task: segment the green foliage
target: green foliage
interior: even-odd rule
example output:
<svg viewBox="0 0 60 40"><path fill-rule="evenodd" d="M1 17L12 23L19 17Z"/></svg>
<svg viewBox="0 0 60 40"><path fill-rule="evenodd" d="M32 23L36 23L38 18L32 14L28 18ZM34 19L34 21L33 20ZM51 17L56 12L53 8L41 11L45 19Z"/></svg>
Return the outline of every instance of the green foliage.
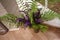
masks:
<svg viewBox="0 0 60 40"><path fill-rule="evenodd" d="M43 15L41 16L43 20L47 20L46 21L54 19L54 18L59 16L58 15L56 12L52 11L48 10L50 11L43 13L45 14L41 14Z"/></svg>
<svg viewBox="0 0 60 40"><path fill-rule="evenodd" d="M47 30L47 26L40 24L35 24L34 20L33 19L33 12L34 14L37 10L37 8L36 1L33 1L31 7L31 9L28 15L29 15L30 20L32 25L32 28L36 31L42 30L41 31L43 32Z"/></svg>
<svg viewBox="0 0 60 40"><path fill-rule="evenodd" d="M48 27L44 25L40 24L35 24L34 23L33 28L36 32L37 29L38 31L41 30L43 32L47 31Z"/></svg>
<svg viewBox="0 0 60 40"><path fill-rule="evenodd" d="M31 12L36 12L37 10L37 6L36 1L33 1L31 7L32 11L31 9Z"/></svg>
<svg viewBox="0 0 60 40"><path fill-rule="evenodd" d="M21 12L17 17L18 18L24 18L24 16Z"/></svg>
<svg viewBox="0 0 60 40"><path fill-rule="evenodd" d="M15 24L16 20L17 16L16 16L12 14L8 14L10 13L7 14L3 16L0 16L1 21L5 20L4 21L14 22Z"/></svg>
<svg viewBox="0 0 60 40"><path fill-rule="evenodd" d="M31 23L35 22L33 20L33 13L37 11L37 8L36 1L33 1L32 3L30 12L28 13Z"/></svg>
<svg viewBox="0 0 60 40"><path fill-rule="evenodd" d="M45 25L40 24L39 27L40 25L40 30L43 32L47 31L48 27Z"/></svg>
<svg viewBox="0 0 60 40"><path fill-rule="evenodd" d="M45 0L36 0L36 1L41 3L41 4L45 5Z"/></svg>

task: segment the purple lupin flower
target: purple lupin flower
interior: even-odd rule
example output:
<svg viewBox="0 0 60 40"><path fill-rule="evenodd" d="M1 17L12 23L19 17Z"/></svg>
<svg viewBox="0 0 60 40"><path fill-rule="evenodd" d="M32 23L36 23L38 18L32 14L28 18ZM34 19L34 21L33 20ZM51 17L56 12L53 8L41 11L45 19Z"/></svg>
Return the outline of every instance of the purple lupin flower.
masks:
<svg viewBox="0 0 60 40"><path fill-rule="evenodd" d="M31 22L30 21L29 16L26 15L25 18L25 22L24 23L26 27L29 26L31 26Z"/></svg>
<svg viewBox="0 0 60 40"><path fill-rule="evenodd" d="M26 28L27 26L31 26L31 25L30 21L26 20L25 23Z"/></svg>

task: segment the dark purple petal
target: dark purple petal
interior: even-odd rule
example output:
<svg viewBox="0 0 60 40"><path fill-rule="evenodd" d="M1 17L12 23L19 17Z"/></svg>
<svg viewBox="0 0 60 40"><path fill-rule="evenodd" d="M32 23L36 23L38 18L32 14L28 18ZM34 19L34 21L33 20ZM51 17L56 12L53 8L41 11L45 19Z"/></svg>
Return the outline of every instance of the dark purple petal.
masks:
<svg viewBox="0 0 60 40"><path fill-rule="evenodd" d="M22 18L17 18L17 22L21 22L25 19Z"/></svg>
<svg viewBox="0 0 60 40"><path fill-rule="evenodd" d="M39 24L40 23L43 21L40 19L35 19L35 23Z"/></svg>
<svg viewBox="0 0 60 40"><path fill-rule="evenodd" d="M36 11L38 12L33 13L33 18L35 23L37 23L37 24L42 22L40 12L40 10Z"/></svg>
<svg viewBox="0 0 60 40"><path fill-rule="evenodd" d="M25 17L25 20L29 20L29 16L27 14Z"/></svg>
<svg viewBox="0 0 60 40"><path fill-rule="evenodd" d="M30 20L25 20L25 26L31 26L31 24Z"/></svg>
<svg viewBox="0 0 60 40"><path fill-rule="evenodd" d="M25 18L25 26L31 26L31 23L28 15L26 15Z"/></svg>
<svg viewBox="0 0 60 40"><path fill-rule="evenodd" d="M33 13L33 17L36 18L41 18L40 11L39 9L37 12Z"/></svg>

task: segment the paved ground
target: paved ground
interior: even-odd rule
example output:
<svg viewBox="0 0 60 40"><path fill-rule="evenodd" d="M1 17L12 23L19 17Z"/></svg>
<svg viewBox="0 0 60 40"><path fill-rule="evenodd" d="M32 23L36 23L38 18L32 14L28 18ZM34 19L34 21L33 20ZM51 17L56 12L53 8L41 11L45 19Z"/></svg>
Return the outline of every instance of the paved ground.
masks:
<svg viewBox="0 0 60 40"><path fill-rule="evenodd" d="M28 29L19 28L21 29L17 31L8 32L8 33L4 35L0 35L0 40L60 40L60 29L58 29L50 27L48 31L44 33L42 33L41 31L38 33L36 33L31 29L26 28Z"/></svg>

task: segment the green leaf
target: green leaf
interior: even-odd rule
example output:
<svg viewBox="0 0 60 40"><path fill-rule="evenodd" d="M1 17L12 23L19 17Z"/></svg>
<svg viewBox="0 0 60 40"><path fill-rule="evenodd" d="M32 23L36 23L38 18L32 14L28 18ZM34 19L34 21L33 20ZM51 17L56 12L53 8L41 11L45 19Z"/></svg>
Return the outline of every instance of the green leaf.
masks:
<svg viewBox="0 0 60 40"><path fill-rule="evenodd" d="M33 13L37 11L37 8L36 1L33 1L32 3L30 12L28 13L31 23L33 23L34 22L33 17Z"/></svg>
<svg viewBox="0 0 60 40"><path fill-rule="evenodd" d="M10 13L7 14L2 16L0 16L1 21L2 20L13 22L15 23L16 21L17 16L16 16L12 14L8 14Z"/></svg>
<svg viewBox="0 0 60 40"><path fill-rule="evenodd" d="M58 17L58 13L55 12L51 10L52 11L48 10L50 11L43 13L45 14L41 14L43 15L41 16L43 20L47 20L46 21L54 19L56 17Z"/></svg>
<svg viewBox="0 0 60 40"><path fill-rule="evenodd" d="M41 31L43 32L47 31L48 27L45 25L40 24L39 26Z"/></svg>

